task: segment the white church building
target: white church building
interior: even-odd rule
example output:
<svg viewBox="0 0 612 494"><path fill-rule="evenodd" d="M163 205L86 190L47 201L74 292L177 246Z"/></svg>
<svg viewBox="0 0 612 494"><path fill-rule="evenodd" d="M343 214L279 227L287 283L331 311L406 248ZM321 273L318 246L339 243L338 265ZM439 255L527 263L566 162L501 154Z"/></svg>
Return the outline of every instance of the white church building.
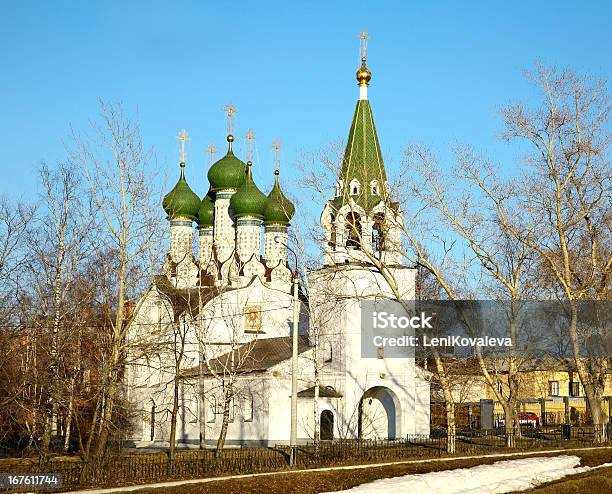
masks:
<svg viewBox="0 0 612 494"><path fill-rule="evenodd" d="M323 258L318 269L300 275L299 328L293 328L292 266L288 256L290 222L296 209L281 191L277 169L273 188L266 197L253 181L251 161L244 163L232 152L233 135L227 135L228 153L210 167L207 174L210 188L202 200L186 182L184 153L179 181L162 203L170 224L169 252L160 274L137 306L128 331L128 364L125 370L125 393L131 414L131 439L137 447L167 446L171 433L172 411L176 411L176 440L183 445L214 447L226 421L225 445L288 444L290 436L292 333L299 331L297 433L299 443L313 440L317 421L321 440L363 438L393 439L415 434L430 434L430 386L428 372L417 366L413 357L387 358L382 347L374 356L364 356L362 346L362 306L364 301L397 296L371 261L381 259L404 300L415 298L415 269L402 264L401 243L402 210L389 196L387 178L367 91L371 77L364 54L358 74L359 95L334 195L323 208L321 221L325 235ZM197 248L193 245L195 229L198 233Z"/></svg>

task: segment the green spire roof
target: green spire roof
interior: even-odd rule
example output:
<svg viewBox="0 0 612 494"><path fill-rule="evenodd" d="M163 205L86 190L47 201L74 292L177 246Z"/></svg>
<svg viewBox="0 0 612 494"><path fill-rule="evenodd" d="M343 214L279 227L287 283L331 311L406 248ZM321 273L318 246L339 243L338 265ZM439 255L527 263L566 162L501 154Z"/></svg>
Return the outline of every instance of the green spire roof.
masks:
<svg viewBox="0 0 612 494"><path fill-rule="evenodd" d="M251 216L259 218L263 217L264 207L266 206L267 198L258 188L254 182L252 176L252 162L248 162L246 177L244 183L236 193L231 197L230 205L236 217L240 217Z"/></svg>
<svg viewBox="0 0 612 494"><path fill-rule="evenodd" d="M175 186L163 199L162 205L169 219L184 217L191 219L196 219L201 202L197 194L195 194L189 186L186 180L184 171L185 163L181 162L181 174L179 180Z"/></svg>
<svg viewBox="0 0 612 494"><path fill-rule="evenodd" d="M214 226L214 204L212 198L212 193L210 188L208 192L201 202L198 213L197 222L199 228L206 227L210 227Z"/></svg>
<svg viewBox="0 0 612 494"><path fill-rule="evenodd" d="M232 144L234 138L231 134L227 136L228 148L227 154L211 166L208 172L208 179L213 192L230 189L238 189L244 182L246 165L232 153Z"/></svg>
<svg viewBox="0 0 612 494"><path fill-rule="evenodd" d="M385 199L387 179L370 103L367 99L360 99L357 104L350 130L339 177L342 184L341 195L332 201L338 209L348 203L350 198L367 211ZM356 195L353 187L358 183ZM372 191L375 184L375 193Z"/></svg>
<svg viewBox="0 0 612 494"><path fill-rule="evenodd" d="M278 179L279 173L277 169L275 172L275 183L272 190L269 195L264 210L264 223L267 225L277 224L282 225L288 225L295 212L295 206L285 197L280 188Z"/></svg>

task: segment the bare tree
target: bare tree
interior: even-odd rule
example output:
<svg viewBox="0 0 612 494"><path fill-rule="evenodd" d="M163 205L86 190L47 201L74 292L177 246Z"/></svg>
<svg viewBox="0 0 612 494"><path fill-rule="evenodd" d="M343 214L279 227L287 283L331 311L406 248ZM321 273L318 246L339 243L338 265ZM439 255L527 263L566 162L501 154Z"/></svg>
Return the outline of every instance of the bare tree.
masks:
<svg viewBox="0 0 612 494"><path fill-rule="evenodd" d="M521 360L517 352L519 331L518 323L521 301L529 297L527 279L534 266L531 250L513 238L501 227L496 208L487 198L482 196L478 187L474 182L474 177L485 176L489 182L495 181L495 174L491 166L475 157L469 148L459 146L456 150L457 165L453 174L442 173L433 154L422 146L414 146L406 150L407 167L418 172L417 185L412 187L412 192L426 206L430 221L438 220L458 237L472 255L475 263L484 276L484 288L476 296L484 297L489 296L509 302L507 335L514 344L509 350L495 360L486 360L480 347L475 348L476 356L483 376L498 401L504 409L507 447L514 447L514 437L520 434L517 412L517 400L519 395L520 369ZM506 365L507 389L506 393L498 374L490 372L489 365L495 366L503 360ZM511 189L495 182L495 190L502 196L511 195ZM456 300L457 296L456 290L450 290L451 282L445 279L446 294L449 299ZM436 280L440 283L447 275L435 269Z"/></svg>
<svg viewBox="0 0 612 494"><path fill-rule="evenodd" d="M39 461L43 465L47 463L51 438L55 422L57 421L61 390L60 371L63 349L67 342L68 337L73 336L67 326L69 312L74 309L74 301L66 302L66 296L76 278L76 273L84 253L84 245L87 234L86 225L82 222L78 171L66 164L59 164L54 170L43 164L40 170L41 183L43 188L43 204L40 209L42 215L33 222L28 245L30 252L28 268L32 273L31 277L41 309L41 317L45 328L49 327L48 344L48 369L43 385L45 389L44 426L40 447Z"/></svg>
<svg viewBox="0 0 612 494"><path fill-rule="evenodd" d="M130 307L129 300L148 285L151 279L151 259L158 239L159 217L155 214L158 196L154 188L153 175L150 168L151 152L144 149L137 119L133 120L126 116L120 105L101 103L101 123L93 123L90 132L85 133L74 132L71 153L71 161L82 170L88 191L97 209L95 216L96 250L115 252L115 257L106 268L111 275L112 281L108 294L112 299L112 310L107 317L110 330L108 355L100 376L102 382L95 419L92 423L84 455L87 462L94 460L99 465L104 456L110 434L113 430L116 408L120 401L120 388L126 352L125 346L128 323L136 307Z"/></svg>
<svg viewBox="0 0 612 494"><path fill-rule="evenodd" d="M606 374L610 365L608 356L591 353L586 343L586 335L581 334L579 319L580 302L610 300L610 276L612 269L610 198L611 169L608 149L609 139L610 100L605 83L564 71L539 66L528 76L540 93L541 100L538 108L530 109L524 104L509 105L501 111L505 126L503 139L526 146L527 171L515 185L523 215L516 215L511 201L501 197L488 181L479 178L476 183L496 208L501 226L515 239L533 251L558 287L569 313L569 332L571 347L579 377L583 385L596 430L595 443L605 440L605 423L607 418L602 409L602 398Z"/></svg>

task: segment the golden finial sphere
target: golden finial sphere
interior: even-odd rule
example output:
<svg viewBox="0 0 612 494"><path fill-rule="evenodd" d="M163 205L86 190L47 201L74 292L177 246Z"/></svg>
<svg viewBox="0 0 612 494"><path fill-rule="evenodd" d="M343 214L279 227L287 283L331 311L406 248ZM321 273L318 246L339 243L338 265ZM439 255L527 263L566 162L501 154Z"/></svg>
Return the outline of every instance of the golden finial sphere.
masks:
<svg viewBox="0 0 612 494"><path fill-rule="evenodd" d="M362 59L362 65L358 70L356 74L356 78L360 86L361 85L368 85L370 80L371 80L371 73L369 69L367 68L365 59Z"/></svg>
<svg viewBox="0 0 612 494"><path fill-rule="evenodd" d="M230 143L234 141L234 136L231 134L230 133L227 137L227 141Z"/></svg>

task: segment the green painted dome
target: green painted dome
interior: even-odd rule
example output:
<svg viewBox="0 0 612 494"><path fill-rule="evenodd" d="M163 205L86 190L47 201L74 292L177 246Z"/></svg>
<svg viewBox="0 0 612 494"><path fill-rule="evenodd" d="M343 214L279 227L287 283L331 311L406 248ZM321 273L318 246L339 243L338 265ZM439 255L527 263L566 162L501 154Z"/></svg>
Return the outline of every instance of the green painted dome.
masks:
<svg viewBox="0 0 612 494"><path fill-rule="evenodd" d="M263 212L267 202L267 198L258 188L254 182L252 176L252 164L249 160L247 164L247 170L245 182L236 193L231 197L230 205L236 217L240 217L251 216L259 218L263 218Z"/></svg>
<svg viewBox="0 0 612 494"><path fill-rule="evenodd" d="M230 134L227 138L228 144L228 151L226 155L212 165L207 174L210 185L213 192L230 189L238 189L244 182L246 165L232 153L232 144L234 137Z"/></svg>
<svg viewBox="0 0 612 494"><path fill-rule="evenodd" d="M208 192L201 202L200 205L197 219L198 227L210 227L214 226L214 204L211 195L212 193L210 188Z"/></svg>
<svg viewBox="0 0 612 494"><path fill-rule="evenodd" d="M264 220L265 224L269 225L273 224L288 225L295 212L295 207L284 195L280 189L278 177L279 173L277 169L275 172L275 183L273 188L268 197L264 210Z"/></svg>
<svg viewBox="0 0 612 494"><path fill-rule="evenodd" d="M192 191L185 178L184 168L185 164L181 162L181 174L179 180L173 189L163 198L162 205L170 220L179 217L186 217L192 219L196 219L201 202L199 196Z"/></svg>

